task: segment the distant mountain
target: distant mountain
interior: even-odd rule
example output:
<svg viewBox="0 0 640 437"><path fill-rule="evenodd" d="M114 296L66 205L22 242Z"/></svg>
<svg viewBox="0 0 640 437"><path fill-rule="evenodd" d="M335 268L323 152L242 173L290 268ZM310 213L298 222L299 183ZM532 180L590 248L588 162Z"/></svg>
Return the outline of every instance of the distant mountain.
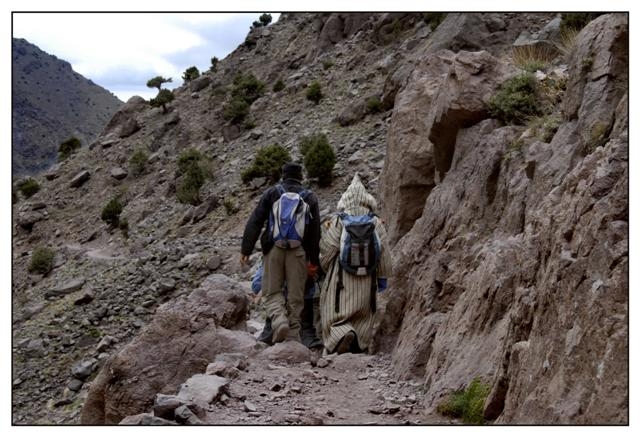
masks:
<svg viewBox="0 0 640 437"><path fill-rule="evenodd" d="M45 52L24 39L13 38L12 43L12 68L13 74L12 93L12 167L14 175L31 174L47 168L56 161L57 150L60 143L72 136L79 138L82 145L86 145L98 135L122 103L116 96L74 71L69 63Z"/></svg>

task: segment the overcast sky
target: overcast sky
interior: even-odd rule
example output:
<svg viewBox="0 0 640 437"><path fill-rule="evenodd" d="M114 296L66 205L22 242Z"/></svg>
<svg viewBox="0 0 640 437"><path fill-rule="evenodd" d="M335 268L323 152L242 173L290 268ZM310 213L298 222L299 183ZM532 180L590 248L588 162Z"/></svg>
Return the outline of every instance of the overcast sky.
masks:
<svg viewBox="0 0 640 437"><path fill-rule="evenodd" d="M149 99L157 93L146 87L146 80L158 75L173 78L173 84L166 84L170 88L180 85L182 74L187 67L194 65L201 71L210 68L210 59L215 55L221 60L244 41L252 22L258 19L260 13L24 13L13 13L13 37L26 39L48 53L70 62L74 70L115 94L124 101L135 94ZM280 15L273 13L273 23Z"/></svg>

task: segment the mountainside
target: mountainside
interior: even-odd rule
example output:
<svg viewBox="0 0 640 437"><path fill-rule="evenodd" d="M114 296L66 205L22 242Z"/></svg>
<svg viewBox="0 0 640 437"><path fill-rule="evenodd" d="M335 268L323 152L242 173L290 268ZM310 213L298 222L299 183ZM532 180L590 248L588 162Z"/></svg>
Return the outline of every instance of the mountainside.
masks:
<svg viewBox="0 0 640 437"><path fill-rule="evenodd" d="M12 170L15 175L32 174L47 168L56 161L58 148L61 143L74 135L84 145L91 143L123 102L108 91L73 71L69 63L44 52L26 40L12 38Z"/></svg>
<svg viewBox="0 0 640 437"><path fill-rule="evenodd" d="M561 38L560 17L550 13L432 14L410 13L290 14L269 26L252 29L244 42L212 71L177 88L166 112L135 96L120 108L93 143L37 178L41 190L13 205L13 423L337 423L459 423L438 413L441 403L477 378L488 388L481 417L497 423L628 423L628 15L603 14L569 37ZM260 255L253 255L250 271L239 267L240 241L245 223L267 183L263 177L244 183L241 176L261 148L278 142L301 162L300 139L315 133L325 133L338 158L330 186L319 187L314 179L306 180L318 195L322 219L331 213L356 170L382 205L379 213L386 223L393 248L394 271L389 290L381 295L375 357L318 357L290 342L269 348L255 340L263 316L247 286ZM200 204L192 206L176 200L187 178L180 169L190 148L201 152L212 166L212 175L199 190ZM264 83L242 124L224 118L239 84L235 76L251 73ZM51 271L43 275L28 271L35 250L41 246L55 250ZM100 218L106 205L117 196L123 230L110 227ZM316 104L305 96L314 80L320 84L323 97ZM142 149L149 155L142 168L134 155ZM531 113L524 117L513 107L524 102Z"/></svg>

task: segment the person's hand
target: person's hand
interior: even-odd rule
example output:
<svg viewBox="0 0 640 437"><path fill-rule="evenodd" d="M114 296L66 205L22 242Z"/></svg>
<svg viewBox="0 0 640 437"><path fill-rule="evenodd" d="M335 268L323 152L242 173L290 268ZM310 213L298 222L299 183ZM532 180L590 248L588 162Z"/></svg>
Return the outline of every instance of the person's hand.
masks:
<svg viewBox="0 0 640 437"><path fill-rule="evenodd" d="M240 260L240 264L243 266L247 265L250 257L247 255L241 254Z"/></svg>
<svg viewBox="0 0 640 437"><path fill-rule="evenodd" d="M311 263L308 263L307 265L307 269L308 277L310 278L314 278L317 276L318 272L318 266Z"/></svg>

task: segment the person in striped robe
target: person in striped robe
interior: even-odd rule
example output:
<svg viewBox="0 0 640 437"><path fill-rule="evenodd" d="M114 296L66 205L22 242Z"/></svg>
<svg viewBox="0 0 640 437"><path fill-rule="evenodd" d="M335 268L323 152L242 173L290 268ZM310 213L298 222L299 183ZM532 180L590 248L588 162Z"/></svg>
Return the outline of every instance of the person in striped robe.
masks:
<svg viewBox="0 0 640 437"><path fill-rule="evenodd" d="M391 259L387 243L386 232L381 219L374 217L376 230L380 243L380 256L376 274L376 284L372 286L372 275L358 276L342 271L343 288L339 294L338 301L336 306L336 297L339 280L339 260L340 244L343 227L340 217L336 215L325 222L320 243L320 260L321 266L326 275L321 287L320 305L323 342L327 353L363 352L368 350L372 342L375 310L375 293L385 289L387 276L391 273ZM350 185L340 198L337 207L338 211L351 215L364 215L375 211L377 204L373 196L368 194L357 172Z"/></svg>

